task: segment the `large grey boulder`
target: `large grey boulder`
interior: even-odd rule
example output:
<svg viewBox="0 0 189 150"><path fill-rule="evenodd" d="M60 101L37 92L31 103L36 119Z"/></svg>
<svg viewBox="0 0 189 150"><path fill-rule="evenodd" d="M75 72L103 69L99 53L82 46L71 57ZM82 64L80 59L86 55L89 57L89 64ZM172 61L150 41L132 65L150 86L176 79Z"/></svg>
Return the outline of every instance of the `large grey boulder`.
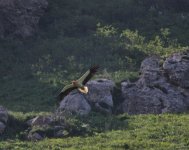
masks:
<svg viewBox="0 0 189 150"><path fill-rule="evenodd" d="M98 80L89 81L86 86L88 87L89 91L87 94L83 94L76 90L73 91L68 95L61 101L59 109L66 111L72 112L81 115L87 115L92 109L103 113L110 113L112 112L113 104L112 94L113 88L115 85L113 81L106 79L96 79Z"/></svg>
<svg viewBox="0 0 189 150"><path fill-rule="evenodd" d="M59 109L63 111L66 111L81 115L85 115L89 113L91 111L91 107L88 103L83 94L81 94L76 90L72 92L62 100L60 104Z"/></svg>
<svg viewBox="0 0 189 150"><path fill-rule="evenodd" d="M130 83L129 81L125 81L121 83L122 95L124 100L119 107L120 107L122 112L126 112L130 114L138 114L155 113L157 114L167 112L182 112L186 111L189 105L189 97L187 92L184 88L183 84L180 82L176 82L182 86L174 85L170 79L172 76L172 71L176 77L182 80L188 78L183 75L187 71L187 67L189 66L189 62L184 59L184 62L180 61L177 69L183 71L181 73L175 72L175 67L171 67L172 63L168 64L168 61L176 55L179 55L177 54L173 55L173 56L166 59L162 67L160 58L156 57L150 57L144 60L141 65L140 71L141 75L138 81L134 83ZM184 70L184 66L187 66L185 69ZM183 74L180 76L178 75ZM175 78L171 79L174 80Z"/></svg>
<svg viewBox="0 0 189 150"><path fill-rule="evenodd" d="M164 69L171 83L172 83L183 88L189 88L189 52L184 52L186 53L176 53L166 59L163 65L163 69Z"/></svg>
<svg viewBox="0 0 189 150"><path fill-rule="evenodd" d="M115 84L112 80L104 79L98 79L96 80L92 80L87 83L87 85L89 89L89 91L87 95L85 95L86 98L91 105L93 109L97 109L95 110L105 113L112 113L113 106L113 99L112 95L114 86L115 88Z"/></svg>
<svg viewBox="0 0 189 150"><path fill-rule="evenodd" d="M47 8L48 4L47 0L0 0L0 36L1 38L8 37L19 37L24 38L32 36L35 32L37 28L39 20L44 13L45 9Z"/></svg>
<svg viewBox="0 0 189 150"><path fill-rule="evenodd" d="M6 124L8 120L8 113L7 109L2 106L0 106L0 134L3 133L4 129L6 128Z"/></svg>

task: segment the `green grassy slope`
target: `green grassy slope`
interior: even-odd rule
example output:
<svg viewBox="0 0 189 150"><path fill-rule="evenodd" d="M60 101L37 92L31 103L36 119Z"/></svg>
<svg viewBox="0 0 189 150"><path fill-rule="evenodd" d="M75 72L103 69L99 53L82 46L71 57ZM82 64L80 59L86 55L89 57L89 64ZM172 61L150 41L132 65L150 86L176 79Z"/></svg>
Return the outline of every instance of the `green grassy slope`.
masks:
<svg viewBox="0 0 189 150"><path fill-rule="evenodd" d="M108 149L127 149L134 150L143 149L166 150L185 150L189 149L189 131L188 133L189 125L189 114L164 114L162 115L142 115L132 116L128 117L127 122L128 120L128 125L125 130L117 130L107 131L103 133L97 133L96 135L85 137L72 137L60 139L46 139L42 141L38 142L32 142L16 140L9 140L0 142L0 148L3 149L33 149L37 150L44 149L54 150L65 149Z"/></svg>

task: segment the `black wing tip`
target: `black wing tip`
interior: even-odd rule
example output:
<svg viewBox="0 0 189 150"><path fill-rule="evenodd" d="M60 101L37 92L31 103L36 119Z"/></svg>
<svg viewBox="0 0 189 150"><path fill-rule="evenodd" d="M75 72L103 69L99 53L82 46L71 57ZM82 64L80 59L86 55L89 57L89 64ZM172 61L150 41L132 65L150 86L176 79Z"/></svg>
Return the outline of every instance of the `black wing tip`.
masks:
<svg viewBox="0 0 189 150"><path fill-rule="evenodd" d="M97 70L101 67L98 65L92 65L94 66L90 67L90 71L93 72L97 72Z"/></svg>

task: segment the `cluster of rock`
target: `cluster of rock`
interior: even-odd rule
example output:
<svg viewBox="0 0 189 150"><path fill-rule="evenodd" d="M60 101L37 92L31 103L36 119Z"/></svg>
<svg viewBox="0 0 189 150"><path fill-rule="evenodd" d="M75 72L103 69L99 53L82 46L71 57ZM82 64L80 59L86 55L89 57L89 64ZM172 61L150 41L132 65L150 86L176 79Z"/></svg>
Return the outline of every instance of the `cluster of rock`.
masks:
<svg viewBox="0 0 189 150"><path fill-rule="evenodd" d="M49 128L53 121L52 117L50 116L38 116L34 118L27 121L27 124L30 128L30 132L28 134L27 138L30 140L39 140L43 139L44 135L41 135L43 134L38 132L42 132L39 130L42 129L44 130ZM35 128L35 129L39 129L35 131L31 130Z"/></svg>
<svg viewBox="0 0 189 150"><path fill-rule="evenodd" d="M189 107L189 51L181 53L176 53L170 56L164 60L156 56L151 57L147 58L142 62L140 70L140 76L137 81L132 83L128 80L121 83L121 94L122 100L118 101L117 97L111 95L114 93L115 85L113 81L105 79L90 81L87 85L89 88L89 94L85 95L80 94L76 90L62 100L59 109L61 109L79 114L87 114L93 109L101 112L110 114L115 111L124 113L133 114L144 114L151 113L158 114L168 112L182 112L186 111ZM115 101L113 103L113 96Z"/></svg>
<svg viewBox="0 0 189 150"><path fill-rule="evenodd" d="M37 28L40 17L44 14L45 9L47 8L48 4L47 0L0 0L0 36L1 38L10 37L19 37L24 38L32 36L35 32Z"/></svg>
<svg viewBox="0 0 189 150"><path fill-rule="evenodd" d="M5 130L8 119L8 114L7 109L2 106L0 106L0 133L1 135L4 131Z"/></svg>
<svg viewBox="0 0 189 150"><path fill-rule="evenodd" d="M48 116L38 116L34 118L27 121L27 124L29 127L27 131L29 131L27 137L28 140L37 141L35 140L40 140L46 137L52 138L50 137L58 138L72 136L77 135L84 135L90 133L92 133L91 132L88 127L88 123L87 126L85 123L79 122L79 116L73 115L72 113L65 111L59 111L61 110L57 111Z"/></svg>
<svg viewBox="0 0 189 150"><path fill-rule="evenodd" d="M176 53L167 58L163 61L157 57L150 57L144 60L141 65L140 72L141 74L139 80L134 83L130 83L129 81L125 81L121 83L122 95L124 99L123 103L120 104L120 108L122 112L126 112L130 114L139 114L154 113L156 114L168 112L182 112L186 111L189 107L189 51L182 53Z"/></svg>

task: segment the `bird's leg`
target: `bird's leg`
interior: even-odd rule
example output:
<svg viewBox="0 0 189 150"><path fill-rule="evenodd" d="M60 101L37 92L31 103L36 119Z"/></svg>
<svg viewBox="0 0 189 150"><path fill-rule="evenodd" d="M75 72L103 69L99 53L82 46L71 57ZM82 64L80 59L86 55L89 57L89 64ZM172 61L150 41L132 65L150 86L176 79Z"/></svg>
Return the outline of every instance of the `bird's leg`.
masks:
<svg viewBox="0 0 189 150"><path fill-rule="evenodd" d="M76 87L77 87L79 91L85 94L89 93L88 92L88 88L85 86L78 83L78 81L74 81L76 80L72 81L72 84Z"/></svg>
<svg viewBox="0 0 189 150"><path fill-rule="evenodd" d="M84 87L78 88L79 91L85 94L89 93L88 92L88 87L86 86L82 86Z"/></svg>

